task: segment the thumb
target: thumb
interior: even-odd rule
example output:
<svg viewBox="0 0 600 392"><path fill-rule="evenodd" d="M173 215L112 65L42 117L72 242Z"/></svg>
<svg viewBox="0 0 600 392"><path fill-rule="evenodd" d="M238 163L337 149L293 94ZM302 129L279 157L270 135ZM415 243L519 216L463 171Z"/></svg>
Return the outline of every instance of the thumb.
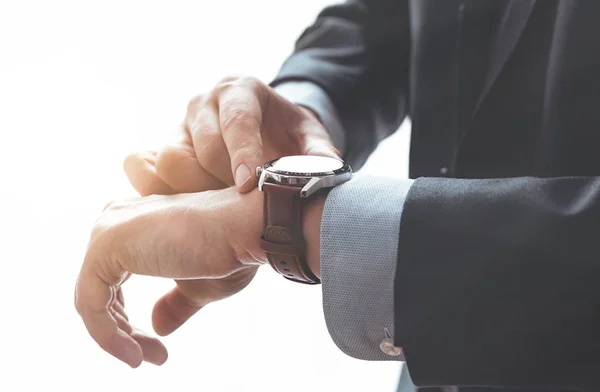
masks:
<svg viewBox="0 0 600 392"><path fill-rule="evenodd" d="M338 159L341 159L341 153L333 144L329 136L324 129L316 129L304 134L302 146L302 153L305 155L316 155L330 157Z"/></svg>
<svg viewBox="0 0 600 392"><path fill-rule="evenodd" d="M146 196L154 194L172 194L177 192L166 183L157 175L156 166L157 153L152 151L147 151L131 154L125 158L123 165L124 170L131 184L138 193L142 196Z"/></svg>
<svg viewBox="0 0 600 392"><path fill-rule="evenodd" d="M309 121L301 123L302 129L298 131L301 136L301 142L302 154L307 155L315 155L324 156L341 159L341 153L334 145L330 136L320 119L312 110L299 105L299 109L308 117Z"/></svg>
<svg viewBox="0 0 600 392"><path fill-rule="evenodd" d="M341 159L341 155L338 149L333 146L333 145L329 143L312 142L304 147L303 155L311 155L324 156L339 159Z"/></svg>
<svg viewBox="0 0 600 392"><path fill-rule="evenodd" d="M153 327L156 333L161 336L169 335L182 325L191 317L202 308L203 304L195 303L186 297L182 292L179 287L175 287L156 302L152 315L152 321Z"/></svg>

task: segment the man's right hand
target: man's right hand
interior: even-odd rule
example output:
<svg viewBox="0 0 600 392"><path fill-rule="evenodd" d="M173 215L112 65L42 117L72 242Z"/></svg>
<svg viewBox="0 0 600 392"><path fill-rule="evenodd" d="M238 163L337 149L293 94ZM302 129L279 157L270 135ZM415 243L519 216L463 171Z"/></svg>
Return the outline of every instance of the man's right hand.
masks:
<svg viewBox="0 0 600 392"><path fill-rule="evenodd" d="M252 77L230 77L224 79L209 93L193 98L188 105L186 117L173 142L158 152L144 152L131 155L125 160L125 170L134 188L142 195L193 192L226 187L235 184L239 192L246 193L257 186L255 168L270 160L286 155L321 155L339 158L339 153L333 145L327 132L313 113L309 110L296 105L275 93L273 89Z"/></svg>

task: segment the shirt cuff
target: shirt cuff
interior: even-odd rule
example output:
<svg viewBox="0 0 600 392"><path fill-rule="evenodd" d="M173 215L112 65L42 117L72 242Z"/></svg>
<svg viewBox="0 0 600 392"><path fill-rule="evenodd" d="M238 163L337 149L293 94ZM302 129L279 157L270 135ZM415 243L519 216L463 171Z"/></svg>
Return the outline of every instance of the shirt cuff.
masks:
<svg viewBox="0 0 600 392"><path fill-rule="evenodd" d="M321 274L324 312L327 326L332 339L343 352L355 358L367 360L403 360L402 350L388 350L393 347L394 315L394 283L397 261L400 224L404 202L413 180L402 180L357 174L352 180L332 189L326 199L321 226Z"/></svg>
<svg viewBox="0 0 600 392"><path fill-rule="evenodd" d="M339 150L342 155L344 154L345 140L344 130L338 114L333 103L325 91L317 85L311 82L305 81L291 81L277 85L274 89L277 93L288 100L293 103L307 108L314 112L327 130L335 147Z"/></svg>

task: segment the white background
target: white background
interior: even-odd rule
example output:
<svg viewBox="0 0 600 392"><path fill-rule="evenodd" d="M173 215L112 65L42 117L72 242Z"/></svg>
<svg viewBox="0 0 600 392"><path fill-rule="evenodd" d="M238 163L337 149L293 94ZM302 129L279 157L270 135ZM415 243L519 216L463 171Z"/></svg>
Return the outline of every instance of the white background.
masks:
<svg viewBox="0 0 600 392"><path fill-rule="evenodd" d="M159 147L183 117L188 99L206 90L228 74L253 74L268 83L291 50L295 39L328 1L324 0L280 1L267 0L171 1L0 1L0 391L158 391L173 390L208 391L394 391L400 363L371 363L348 358L335 347L327 333L322 313L320 288L291 284L264 267L250 287L236 297L209 306L164 341L170 351L170 360L161 368L146 364L135 371L107 355L92 342L73 308L73 288L91 226L107 200L135 195L122 171L122 158L131 151ZM129 315L139 327L151 332L150 313L153 303L173 285L167 280L134 278L124 287ZM407 130L385 141L364 170L388 175L406 177Z"/></svg>

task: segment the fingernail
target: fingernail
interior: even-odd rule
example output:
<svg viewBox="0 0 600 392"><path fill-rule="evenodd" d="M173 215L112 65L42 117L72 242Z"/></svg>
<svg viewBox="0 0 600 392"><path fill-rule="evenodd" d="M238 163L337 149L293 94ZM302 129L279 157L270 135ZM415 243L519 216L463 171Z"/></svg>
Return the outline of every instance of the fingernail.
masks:
<svg viewBox="0 0 600 392"><path fill-rule="evenodd" d="M235 178L235 182L237 187L241 186L251 178L252 174L249 168L244 164L240 164L242 165L239 165L236 171Z"/></svg>

